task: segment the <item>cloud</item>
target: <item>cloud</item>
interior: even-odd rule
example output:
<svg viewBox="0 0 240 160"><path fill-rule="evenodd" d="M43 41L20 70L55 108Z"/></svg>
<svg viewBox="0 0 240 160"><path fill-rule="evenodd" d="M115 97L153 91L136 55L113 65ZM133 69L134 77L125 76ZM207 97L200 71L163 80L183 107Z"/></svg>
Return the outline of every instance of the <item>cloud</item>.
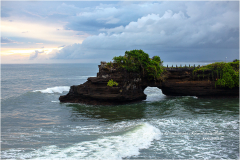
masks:
<svg viewBox="0 0 240 160"><path fill-rule="evenodd" d="M97 48L92 48L90 49L81 44L77 43L74 43L76 44L66 46L60 50L54 50L49 54L54 55L49 58L54 59L83 59L81 60L88 59L97 59L106 60L105 58L109 56L110 54L110 59L108 60L111 60L113 56L116 56L125 52L127 50L123 49L113 49L109 48L108 50Z"/></svg>
<svg viewBox="0 0 240 160"><path fill-rule="evenodd" d="M1 44L5 44L14 43L18 43L15 41L7 38L1 37Z"/></svg>
<svg viewBox="0 0 240 160"><path fill-rule="evenodd" d="M40 53L44 53L44 51L41 51L35 50L35 52L30 55L29 60L33 60L37 58Z"/></svg>
<svg viewBox="0 0 240 160"><path fill-rule="evenodd" d="M78 43L71 45L69 45L65 47L59 51L57 50L55 50L51 53L55 53L57 55L53 58L58 59L70 59L79 58L79 56L84 52L81 49L81 44L76 44Z"/></svg>
<svg viewBox="0 0 240 160"><path fill-rule="evenodd" d="M105 18L100 18L96 20L99 21L105 21L106 24L115 24L119 22L121 20L117 18L115 18L112 16Z"/></svg>
<svg viewBox="0 0 240 160"><path fill-rule="evenodd" d="M59 46L58 48L62 48L66 46L67 45L61 45L63 46Z"/></svg>
<svg viewBox="0 0 240 160"><path fill-rule="evenodd" d="M174 58L191 57L204 58L202 55L220 56L227 52L238 56L239 46L239 2L214 2L169 2L165 1L161 2L132 2L128 1L112 2L83 1L61 2L45 2L37 1L36 3L24 2L8 2L4 1L2 4L2 10L4 13L2 19L2 35L13 38L18 41L22 41L25 37L26 43L31 39L32 45L41 42L45 45L52 44L56 46L65 46L60 50L53 50L54 59L60 59L111 58L118 54L124 54L124 51L134 49L142 49L151 54L159 54L164 57L169 59ZM32 54L33 59L40 58L36 52ZM28 30L28 34L21 33ZM14 22L9 22L10 18ZM22 38L17 40L15 37Z"/></svg>
<svg viewBox="0 0 240 160"><path fill-rule="evenodd" d="M108 29L123 25L126 25L132 21L138 19L139 16L142 16L149 12L149 7L153 7L151 3L147 3L144 5L132 3L132 2L127 4L123 4L120 2L117 4L101 4L97 6L86 8L82 8L77 11L75 16L73 16L69 17L69 22L65 27L65 29L80 31L84 31L91 34L98 34L99 29L105 28L109 28ZM162 12L156 7L160 5L156 3L156 5L153 10L150 11L152 12Z"/></svg>
<svg viewBox="0 0 240 160"><path fill-rule="evenodd" d="M2 20L1 23L1 28L2 34L5 38L5 36L17 38L22 42L29 42L29 38L33 42L39 43L38 42L40 41L41 43L44 42L61 45L64 44L70 44L78 42L79 44L87 35L86 34L79 37L74 37L74 35L78 33L77 31L67 30L57 30L55 29L63 26L52 24L47 24L47 25L39 23L34 23L23 21L16 21L10 22L6 20ZM23 34L23 32L27 32L28 33Z"/></svg>
<svg viewBox="0 0 240 160"><path fill-rule="evenodd" d="M1 6L1 17L10 17L10 13L8 12L11 12L11 9L3 6L2 8Z"/></svg>
<svg viewBox="0 0 240 160"><path fill-rule="evenodd" d="M148 51L155 50L154 53L160 52L164 52L163 54L175 53L176 54L177 50L186 56L190 54L193 51L200 50L202 51L193 53L197 58L201 54L206 54L205 58L211 56L206 56L211 52L212 57L220 56L223 52L219 52L219 49L223 49L227 51L226 49L235 49L235 51L239 50L238 41L239 43L239 24L238 15L239 11L231 3L223 2L190 2L185 4L185 7L177 8L166 7L165 10L162 14L153 13L142 16L135 21L132 21L125 25L121 25L110 28L107 26L101 29L99 34L87 37L81 44L75 44L71 46L67 46L57 53L55 58L84 58L86 54L99 57L99 54L107 56L112 56L112 54L104 54L108 50L121 50L121 51L133 49L144 49ZM97 12L90 13L86 13L82 15L90 17ZM106 22L113 17L102 19ZM109 13L117 11L114 8ZM216 6L216 10L212 11ZM223 15L231 15L230 17ZM232 55L235 52L231 51ZM98 51L95 53L92 51Z"/></svg>

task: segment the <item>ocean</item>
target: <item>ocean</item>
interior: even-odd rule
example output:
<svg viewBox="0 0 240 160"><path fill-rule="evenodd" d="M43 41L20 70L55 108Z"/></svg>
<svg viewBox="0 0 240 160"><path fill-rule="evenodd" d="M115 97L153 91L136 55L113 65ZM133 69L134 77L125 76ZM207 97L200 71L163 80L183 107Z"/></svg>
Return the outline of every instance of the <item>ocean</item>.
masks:
<svg viewBox="0 0 240 160"><path fill-rule="evenodd" d="M95 77L98 71L98 64L1 64L1 158L4 159L239 159L239 99L234 98L224 99L202 99L192 96L170 97L163 95L160 89L152 87L146 88L144 92L147 96L146 100L139 103L114 106L97 106L81 104L59 103L58 96L67 94L71 85L78 85L84 83L88 77ZM163 65L173 66L186 63L168 62ZM194 63L202 65L207 63Z"/></svg>

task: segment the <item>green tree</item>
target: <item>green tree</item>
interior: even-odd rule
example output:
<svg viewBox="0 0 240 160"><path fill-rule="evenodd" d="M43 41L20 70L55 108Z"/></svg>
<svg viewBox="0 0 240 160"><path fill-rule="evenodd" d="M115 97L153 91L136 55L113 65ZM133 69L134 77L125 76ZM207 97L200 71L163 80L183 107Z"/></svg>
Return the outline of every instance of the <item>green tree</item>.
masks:
<svg viewBox="0 0 240 160"><path fill-rule="evenodd" d="M227 88L239 87L239 60L235 60L232 62L227 62L229 63L222 62L218 62L214 63L204 66L197 68L193 71L193 75L195 75L195 73L201 74L201 73L204 74L204 71L208 71L210 75L211 73L212 75L212 80L215 81L216 79L215 86L229 87ZM214 74L215 72L215 76Z"/></svg>
<svg viewBox="0 0 240 160"><path fill-rule="evenodd" d="M125 68L127 71L138 72L142 73L143 76L149 78L147 79L152 79L157 80L155 79L160 79L161 74L163 71L163 65L162 67L163 60L162 62L159 56L155 56L151 59L150 60L149 55L142 50L132 50L130 51L126 51L124 56L114 57L113 59L114 63L116 63L118 67Z"/></svg>
<svg viewBox="0 0 240 160"><path fill-rule="evenodd" d="M217 80L216 84L220 86L232 88L236 86L236 87L239 86L239 72L234 71L233 67L230 64L226 63L223 68L223 70L222 68L223 73L221 78Z"/></svg>

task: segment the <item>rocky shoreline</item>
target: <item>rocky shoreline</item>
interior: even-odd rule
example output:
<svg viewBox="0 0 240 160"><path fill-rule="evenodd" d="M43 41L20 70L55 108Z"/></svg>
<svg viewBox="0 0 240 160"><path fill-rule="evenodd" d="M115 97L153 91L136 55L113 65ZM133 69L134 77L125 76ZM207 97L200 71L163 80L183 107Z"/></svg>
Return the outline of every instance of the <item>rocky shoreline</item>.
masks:
<svg viewBox="0 0 240 160"><path fill-rule="evenodd" d="M66 95L59 97L60 102L67 103L81 103L95 105L112 105L132 103L144 100L146 99L146 95L144 93L145 87L157 87L162 90L162 93L167 96L185 96L208 97L239 97L239 87L235 87L231 89L226 87L215 86L215 82L209 80L209 77L199 77L197 78L193 76L193 72L194 68L185 67L177 68L165 68L164 75L164 80L149 80L141 75L141 73L128 72L124 69L107 68L105 62L101 62L101 65L99 65L99 72L97 73L97 77L89 77L87 81L80 85L75 86L71 86L69 93ZM108 81L112 79L118 83L118 86L113 86L111 87L107 85Z"/></svg>

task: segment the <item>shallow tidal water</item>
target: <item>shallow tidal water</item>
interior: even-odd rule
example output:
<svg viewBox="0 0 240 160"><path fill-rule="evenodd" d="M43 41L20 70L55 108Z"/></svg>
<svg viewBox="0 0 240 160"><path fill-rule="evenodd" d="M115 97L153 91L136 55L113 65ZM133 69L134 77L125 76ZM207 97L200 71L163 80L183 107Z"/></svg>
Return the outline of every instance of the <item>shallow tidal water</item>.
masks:
<svg viewBox="0 0 240 160"><path fill-rule="evenodd" d="M1 65L1 158L4 159L174 159L235 159L239 158L239 99L199 99L196 97L187 96L179 97L166 97L158 88L150 87L146 88L144 92L147 94L147 100L139 103L115 106L96 106L80 104L68 104L60 103L58 99L60 95L67 94L70 86L84 83L88 77L95 76L98 71L97 64L31 64L27 65Z"/></svg>

